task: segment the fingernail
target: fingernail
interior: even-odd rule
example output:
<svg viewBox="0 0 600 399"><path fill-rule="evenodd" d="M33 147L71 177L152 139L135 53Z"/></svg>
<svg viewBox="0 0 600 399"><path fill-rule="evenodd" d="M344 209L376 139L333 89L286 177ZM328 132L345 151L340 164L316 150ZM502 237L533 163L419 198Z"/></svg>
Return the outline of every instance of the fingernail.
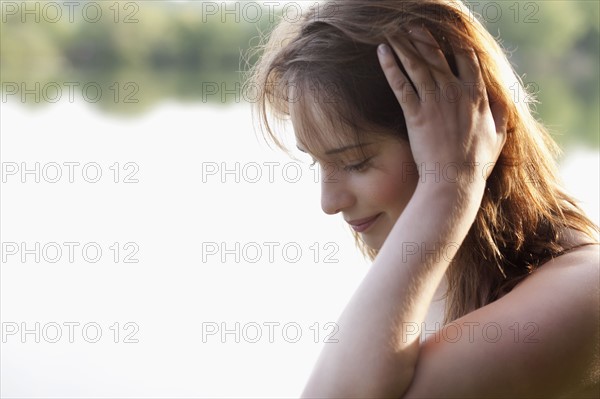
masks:
<svg viewBox="0 0 600 399"><path fill-rule="evenodd" d="M389 47L385 44L381 44L378 46L378 50L379 54L384 55L388 54L389 52Z"/></svg>

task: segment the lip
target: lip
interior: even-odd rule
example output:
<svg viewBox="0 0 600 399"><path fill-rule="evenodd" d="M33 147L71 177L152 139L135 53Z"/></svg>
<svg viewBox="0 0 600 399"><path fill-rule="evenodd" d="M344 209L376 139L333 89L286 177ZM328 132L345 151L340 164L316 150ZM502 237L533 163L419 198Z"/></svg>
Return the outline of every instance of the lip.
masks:
<svg viewBox="0 0 600 399"><path fill-rule="evenodd" d="M357 232L363 232L365 231L372 226L381 214L382 213L380 213L373 216L365 218L348 221L346 222Z"/></svg>

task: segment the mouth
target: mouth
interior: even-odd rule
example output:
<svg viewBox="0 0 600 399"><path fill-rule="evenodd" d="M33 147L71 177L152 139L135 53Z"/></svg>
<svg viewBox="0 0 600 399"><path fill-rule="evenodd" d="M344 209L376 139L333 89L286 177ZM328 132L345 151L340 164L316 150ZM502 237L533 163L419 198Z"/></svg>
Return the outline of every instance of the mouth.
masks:
<svg viewBox="0 0 600 399"><path fill-rule="evenodd" d="M378 214L367 218L352 220L347 222L355 231L360 233L364 232L372 226L377 220L381 214L381 213Z"/></svg>

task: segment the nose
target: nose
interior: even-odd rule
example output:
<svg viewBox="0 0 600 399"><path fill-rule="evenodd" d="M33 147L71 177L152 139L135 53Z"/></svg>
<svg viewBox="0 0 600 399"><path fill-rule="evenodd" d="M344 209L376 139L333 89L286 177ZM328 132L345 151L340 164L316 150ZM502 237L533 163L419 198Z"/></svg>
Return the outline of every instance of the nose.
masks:
<svg viewBox="0 0 600 399"><path fill-rule="evenodd" d="M323 212L329 215L333 215L345 209L350 207L354 204L356 199L351 189L343 177L332 175L328 176L325 169L321 169L321 205Z"/></svg>

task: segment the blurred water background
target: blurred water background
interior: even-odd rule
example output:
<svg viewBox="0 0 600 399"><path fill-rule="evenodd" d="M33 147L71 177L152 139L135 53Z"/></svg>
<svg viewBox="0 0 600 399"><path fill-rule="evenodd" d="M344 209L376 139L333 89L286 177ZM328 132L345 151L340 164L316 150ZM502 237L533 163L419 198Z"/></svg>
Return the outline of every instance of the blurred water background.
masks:
<svg viewBox="0 0 600 399"><path fill-rule="evenodd" d="M0 64L1 69L0 154L3 169L0 206L2 252L0 306L2 326L0 368L1 397L297 397L322 346L335 331L328 323L335 321L369 266L359 255L341 218L324 216L319 205L319 187L314 170L266 147L254 134L248 100L243 91L241 74L247 62L241 57L278 18L296 19L298 11L317 2L2 2ZM529 91L538 97L537 116L548 124L564 151L560 166L564 183L595 221L599 221L599 7L596 1L470 2L492 33L498 34ZM95 263L80 249L91 242L103 252ZM101 337L93 344L94 328L85 335L81 327L90 323L101 328ZM64 242L78 243L71 262ZM78 323L71 341L68 335L68 322ZM23 254L21 243L31 250L39 242L41 250ZM73 165L73 179L69 182L67 165ZM35 183L36 161L42 178ZM64 252L57 262L56 246L55 242ZM21 176L23 166L34 171ZM34 331L21 336L23 327Z"/></svg>

